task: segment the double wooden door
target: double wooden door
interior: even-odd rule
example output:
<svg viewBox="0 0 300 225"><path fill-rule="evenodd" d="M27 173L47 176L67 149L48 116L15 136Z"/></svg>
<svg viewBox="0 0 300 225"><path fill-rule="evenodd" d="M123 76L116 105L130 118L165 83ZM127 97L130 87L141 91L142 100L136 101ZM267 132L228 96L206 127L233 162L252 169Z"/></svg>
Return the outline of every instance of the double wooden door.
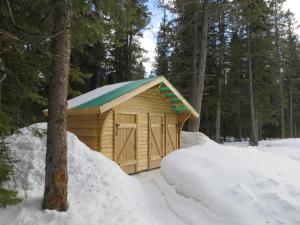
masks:
<svg viewBox="0 0 300 225"><path fill-rule="evenodd" d="M156 168L160 166L160 162L163 156L169 153L178 148L178 116L176 115L152 114L149 114L149 169Z"/></svg>
<svg viewBox="0 0 300 225"><path fill-rule="evenodd" d="M138 137L137 129L138 125L137 120L137 114L115 113L114 126L114 161L118 163L123 170L128 173L133 173L138 172L138 151L146 151L147 149L137 149ZM148 168L150 169L159 167L161 159L167 154L178 148L178 115L153 114L149 114L148 143L149 152L148 157Z"/></svg>

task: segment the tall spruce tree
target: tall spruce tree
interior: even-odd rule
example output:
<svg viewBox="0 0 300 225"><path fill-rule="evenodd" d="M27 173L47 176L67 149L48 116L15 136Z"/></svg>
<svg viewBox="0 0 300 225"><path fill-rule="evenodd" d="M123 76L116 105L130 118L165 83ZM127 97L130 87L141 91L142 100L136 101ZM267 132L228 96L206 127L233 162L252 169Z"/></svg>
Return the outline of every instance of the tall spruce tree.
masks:
<svg viewBox="0 0 300 225"><path fill-rule="evenodd" d="M159 30L157 35L156 52L155 62L154 67L156 76L157 75L162 75L168 78L171 78L169 73L170 69L170 48L171 42L170 44L171 33L171 29L170 24L167 19L166 8L163 8L163 16L162 21L160 24Z"/></svg>
<svg viewBox="0 0 300 225"><path fill-rule="evenodd" d="M283 6L284 0L273 0L269 1L259 0L246 0L230 3L219 1L211 1L211 15L208 30L208 49L206 67L206 73L203 103L203 117L200 129L218 141L221 139L222 133L226 136L233 136L238 139L245 137L251 137L251 143L256 145L259 139L267 137L284 137L287 126L290 133L297 131L298 124L295 120L298 115L293 108L298 107L297 98L297 61L299 54L297 45L298 41L295 35L295 31L292 28L289 37L287 17L283 17L285 13ZM199 42L194 36L201 28L202 2L194 1L189 2L177 0L169 9L175 16L170 20L172 33L168 35L170 47L169 58L169 78L180 90L186 97L190 96L192 77L198 66L197 62ZM224 19L223 24L219 22ZM293 47L294 51L290 51Z"/></svg>
<svg viewBox="0 0 300 225"><path fill-rule="evenodd" d="M118 3L121 11L116 11L112 15L114 23L114 28L112 31L113 40L112 38L112 46L110 52L111 58L110 56L111 71L109 75L112 77L112 82L120 82L130 80L140 79L144 77L145 73L142 64L143 60L143 50L140 45L139 38L142 37L142 31L146 26L149 22L149 14L145 5L142 0L131 0Z"/></svg>

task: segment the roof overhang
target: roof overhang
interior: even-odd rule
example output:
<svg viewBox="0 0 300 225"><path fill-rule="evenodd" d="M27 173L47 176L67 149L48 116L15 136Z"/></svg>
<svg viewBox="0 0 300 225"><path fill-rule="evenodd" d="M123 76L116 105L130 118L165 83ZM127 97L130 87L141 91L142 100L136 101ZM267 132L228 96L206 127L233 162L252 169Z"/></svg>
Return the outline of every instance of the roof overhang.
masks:
<svg viewBox="0 0 300 225"><path fill-rule="evenodd" d="M67 109L67 115L82 114L104 113L120 104L141 93L157 85L164 86L164 87L160 89L166 89L168 93L166 93L166 95L172 93L172 99L176 99L179 103L173 103L178 105L179 106L174 106L176 111L176 107L183 108L184 108L186 113L190 114L191 117L195 117L198 118L199 114L190 104L176 89L164 76L160 76L155 79L140 86L126 93L107 102L102 105L98 106L95 105L91 107L81 108L77 108L77 107L69 109ZM48 115L48 111L47 109L43 111L43 113L46 117Z"/></svg>

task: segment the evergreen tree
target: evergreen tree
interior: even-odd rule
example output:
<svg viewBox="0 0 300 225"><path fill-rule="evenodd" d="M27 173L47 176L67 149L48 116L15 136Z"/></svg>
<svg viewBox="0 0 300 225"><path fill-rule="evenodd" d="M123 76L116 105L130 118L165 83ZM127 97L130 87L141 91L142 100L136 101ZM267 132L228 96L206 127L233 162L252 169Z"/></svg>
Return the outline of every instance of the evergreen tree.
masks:
<svg viewBox="0 0 300 225"><path fill-rule="evenodd" d="M171 52L170 48L171 42L170 44L171 33L171 29L170 24L167 19L166 8L163 9L164 14L159 29L157 36L156 51L155 63L154 68L155 66L155 73L158 75L162 75L168 78L171 78L169 72L170 74L170 54Z"/></svg>
<svg viewBox="0 0 300 225"><path fill-rule="evenodd" d="M17 197L17 193L15 191L9 190L5 187L4 187L8 180L11 180L13 175L13 167L12 162L13 164L11 157L9 157L8 150L7 146L5 144L3 136L2 136L0 140L0 207L6 207L4 206L15 204L21 201L21 199Z"/></svg>
<svg viewBox="0 0 300 225"><path fill-rule="evenodd" d="M131 1L118 2L119 6L121 10L115 11L112 16L114 24L113 30L111 35L113 36L111 49L109 50L110 58L109 57L111 70L109 74L112 78L113 82L120 82L130 80L140 79L144 77L145 73L141 62L143 62L143 50L140 45L139 38L142 37L142 31L146 26L149 22L149 14L146 7L141 0L129 0Z"/></svg>
<svg viewBox="0 0 300 225"><path fill-rule="evenodd" d="M299 107L298 86L298 63L299 54L298 50L299 42L293 29L294 23L289 27L288 17L283 8L284 0L246 0L229 3L224 0L210 1L211 13L208 30L208 47L203 104L203 115L202 124L200 129L220 142L222 136L233 136L239 139L246 137L251 137L251 144L257 144L258 140L267 137L284 137L287 127L291 136L295 136L299 122L294 119L300 117L294 108ZM184 1L176 0L171 7L167 7L170 13L175 15L169 22L171 31L163 38L169 41L169 58L168 77L180 90L186 97L190 96L192 74L199 65L192 60L198 58L197 46L199 42L195 37L196 31L201 28L201 6L203 2L195 1ZM165 65L164 54L157 54L156 65ZM159 35L164 34L161 27Z"/></svg>

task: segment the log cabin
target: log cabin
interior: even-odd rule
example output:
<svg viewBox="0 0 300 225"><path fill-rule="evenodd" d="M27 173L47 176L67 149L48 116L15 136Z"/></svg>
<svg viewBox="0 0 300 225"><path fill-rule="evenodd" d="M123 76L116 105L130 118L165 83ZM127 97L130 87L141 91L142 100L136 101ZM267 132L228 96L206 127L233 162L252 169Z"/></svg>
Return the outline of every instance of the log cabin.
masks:
<svg viewBox="0 0 300 225"><path fill-rule="evenodd" d="M200 116L195 110L175 88L170 83L167 79L161 76L139 80L131 81L108 85L98 88L67 101L67 130L77 135L79 139L92 149L100 152L110 159L116 162L126 173L130 174L148 170L159 167L161 159L170 152L180 148L180 132L187 119Z"/></svg>

